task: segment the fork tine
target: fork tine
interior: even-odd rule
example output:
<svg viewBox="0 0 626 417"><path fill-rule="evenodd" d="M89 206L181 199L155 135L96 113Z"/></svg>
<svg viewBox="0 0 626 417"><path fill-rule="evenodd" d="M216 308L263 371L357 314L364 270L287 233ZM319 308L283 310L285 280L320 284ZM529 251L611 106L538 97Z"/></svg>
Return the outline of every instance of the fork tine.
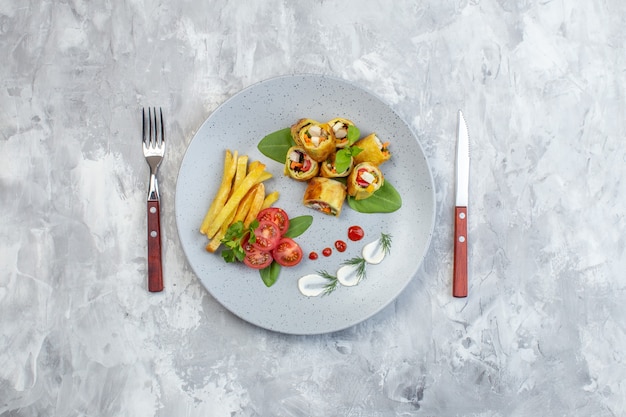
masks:
<svg viewBox="0 0 626 417"><path fill-rule="evenodd" d="M154 112L149 108L149 112L150 130L150 147L152 148L156 146L156 137L155 139L156 125L155 127L156 121L154 116Z"/></svg>
<svg viewBox="0 0 626 417"><path fill-rule="evenodd" d="M163 146L164 146L165 142L164 127L163 120L163 116L162 109L160 106L159 110L160 116L160 145Z"/></svg>
<svg viewBox="0 0 626 417"><path fill-rule="evenodd" d="M146 131L146 125L145 108L142 108L142 138L144 146L148 145L147 144L146 138L147 140Z"/></svg>

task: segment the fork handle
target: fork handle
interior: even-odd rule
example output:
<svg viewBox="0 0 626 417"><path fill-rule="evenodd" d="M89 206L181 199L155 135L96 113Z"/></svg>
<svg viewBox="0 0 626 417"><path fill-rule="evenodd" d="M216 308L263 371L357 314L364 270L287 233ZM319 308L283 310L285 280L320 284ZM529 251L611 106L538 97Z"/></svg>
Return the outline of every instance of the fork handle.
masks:
<svg viewBox="0 0 626 417"><path fill-rule="evenodd" d="M161 241L160 218L160 204L158 200L149 200L147 203L148 245L148 290L151 292L159 292L163 290L162 262Z"/></svg>

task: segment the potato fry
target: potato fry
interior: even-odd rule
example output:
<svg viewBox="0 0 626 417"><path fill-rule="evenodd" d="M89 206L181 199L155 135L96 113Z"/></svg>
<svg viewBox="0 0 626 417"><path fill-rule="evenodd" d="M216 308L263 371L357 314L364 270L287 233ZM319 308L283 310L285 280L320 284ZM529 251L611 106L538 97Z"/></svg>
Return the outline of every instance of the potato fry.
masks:
<svg viewBox="0 0 626 417"><path fill-rule="evenodd" d="M232 216L224 223L213 237L206 246L205 249L210 252L215 252L219 247L221 243L222 238L224 238L229 226L234 219L236 213L233 212Z"/></svg>
<svg viewBox="0 0 626 417"><path fill-rule="evenodd" d="M267 180L273 177L273 175L269 172L268 171L264 171L260 178L259 177L259 182L262 182Z"/></svg>
<svg viewBox="0 0 626 417"><path fill-rule="evenodd" d="M258 184L257 184L247 193L240 203L237 209L228 220L228 221L224 223L206 246L205 249L212 253L218 249L224 236L230 226L238 221L243 221L248 213L256 192Z"/></svg>
<svg viewBox="0 0 626 417"><path fill-rule="evenodd" d="M269 208L270 207L277 201L279 197L279 193L278 191L274 191L266 195L266 196L263 202L261 209Z"/></svg>
<svg viewBox="0 0 626 417"><path fill-rule="evenodd" d="M239 204L249 190L256 184L263 173L265 168L264 164L260 163L252 170L250 170L240 185L233 193L226 203L218 212L213 221L209 220L209 224L205 234L210 238L212 238L226 220L231 216L232 212L236 210Z"/></svg>
<svg viewBox="0 0 626 417"><path fill-rule="evenodd" d="M241 183L247 174L248 164L248 156L242 154L237 160L236 165L237 163L236 172L233 181L233 185L231 188L231 195Z"/></svg>
<svg viewBox="0 0 626 417"><path fill-rule="evenodd" d="M249 165L249 171L251 171L255 169L260 163L260 161L258 161L254 160L256 161L251 161Z"/></svg>
<svg viewBox="0 0 626 417"><path fill-rule="evenodd" d="M260 210L265 197L265 185L261 182L255 185L254 193L248 213L243 221L245 227L249 227L251 223L255 220Z"/></svg>
<svg viewBox="0 0 626 417"><path fill-rule="evenodd" d="M238 152L234 150L234 154L227 150L225 155L222 181L214 199L203 220L200 229L200 233L207 234L206 232L209 227L212 220L217 214L221 207L223 207L227 200L231 190L234 176L236 172L237 164L236 164Z"/></svg>

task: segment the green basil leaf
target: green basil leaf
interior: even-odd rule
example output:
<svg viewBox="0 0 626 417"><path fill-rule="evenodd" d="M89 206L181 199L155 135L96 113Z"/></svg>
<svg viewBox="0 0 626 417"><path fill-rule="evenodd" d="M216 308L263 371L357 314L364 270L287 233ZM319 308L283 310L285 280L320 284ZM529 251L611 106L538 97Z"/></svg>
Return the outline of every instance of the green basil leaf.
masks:
<svg viewBox="0 0 626 417"><path fill-rule="evenodd" d="M262 280L267 287L271 287L277 280L281 269L281 265L274 261L269 266L259 271Z"/></svg>
<svg viewBox="0 0 626 417"><path fill-rule="evenodd" d="M363 149L359 147L355 146L353 146L348 149L350 149L350 153L352 157L356 156L363 151Z"/></svg>
<svg viewBox="0 0 626 417"><path fill-rule="evenodd" d="M349 145L351 145L355 142L360 138L360 130L355 126L348 126L348 137L347 135Z"/></svg>
<svg viewBox="0 0 626 417"><path fill-rule="evenodd" d="M341 173L347 170L350 165L351 157L350 148L345 149L338 150L335 156L335 168L337 173Z"/></svg>
<svg viewBox="0 0 626 417"><path fill-rule="evenodd" d="M287 231L284 236L292 238L299 236L303 233L309 228L313 221L313 217L309 215L301 215L303 216L294 217L289 220L289 227Z"/></svg>
<svg viewBox="0 0 626 417"><path fill-rule="evenodd" d="M260 152L267 157L277 162L285 164L289 148L296 145L291 136L291 128L285 128L269 134L262 139L257 146Z"/></svg>
<svg viewBox="0 0 626 417"><path fill-rule="evenodd" d="M402 206L402 202L400 194L397 191L388 181L385 181L382 187L371 196L366 199L361 200L357 200L352 197L348 197L348 203L353 210L363 213L388 213L396 211Z"/></svg>

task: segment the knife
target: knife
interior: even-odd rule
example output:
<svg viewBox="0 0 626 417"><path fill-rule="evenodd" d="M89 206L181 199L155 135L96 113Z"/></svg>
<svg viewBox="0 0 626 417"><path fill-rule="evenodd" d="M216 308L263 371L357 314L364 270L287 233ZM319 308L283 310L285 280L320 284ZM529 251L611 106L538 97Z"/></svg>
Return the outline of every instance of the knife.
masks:
<svg viewBox="0 0 626 417"><path fill-rule="evenodd" d="M469 134L466 123L461 110L458 111L457 132L456 167L456 191L455 210L454 233L454 252L453 275L453 297L466 297L468 293L468 242L467 229L469 190L469 168L470 164L469 149Z"/></svg>

